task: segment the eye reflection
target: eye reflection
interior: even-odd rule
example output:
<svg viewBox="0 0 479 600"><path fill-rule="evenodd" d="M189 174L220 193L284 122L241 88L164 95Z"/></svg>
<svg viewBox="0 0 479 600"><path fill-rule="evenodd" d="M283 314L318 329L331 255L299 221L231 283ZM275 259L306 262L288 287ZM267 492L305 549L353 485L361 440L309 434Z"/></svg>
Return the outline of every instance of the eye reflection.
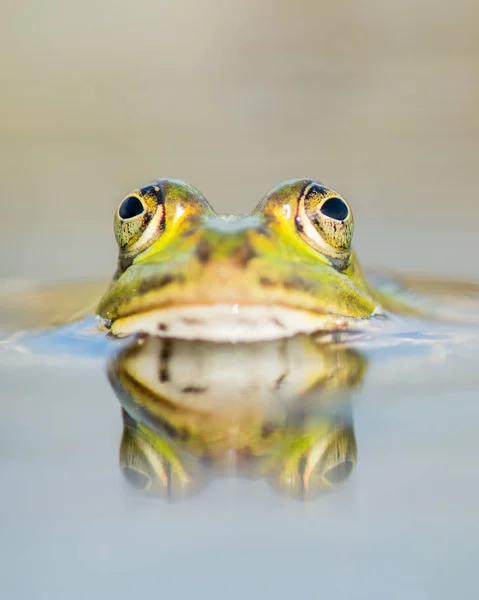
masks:
<svg viewBox="0 0 479 600"><path fill-rule="evenodd" d="M352 460L348 459L343 462L330 469L330 470L324 473L324 477L326 481L332 485L337 485L341 483L347 479L351 473L355 464Z"/></svg>
<svg viewBox="0 0 479 600"><path fill-rule="evenodd" d="M353 471L357 453L349 395L364 376L368 364L363 356L353 350L316 343L308 336L259 344L224 344L141 337L123 349L109 365L110 382L122 405L124 428L120 451L120 465L127 483L137 491L176 502L202 490L212 479L230 476L264 479L279 493L301 500L310 500L345 483ZM307 381L316 383L305 387ZM168 377L161 377L167 369Z"/></svg>

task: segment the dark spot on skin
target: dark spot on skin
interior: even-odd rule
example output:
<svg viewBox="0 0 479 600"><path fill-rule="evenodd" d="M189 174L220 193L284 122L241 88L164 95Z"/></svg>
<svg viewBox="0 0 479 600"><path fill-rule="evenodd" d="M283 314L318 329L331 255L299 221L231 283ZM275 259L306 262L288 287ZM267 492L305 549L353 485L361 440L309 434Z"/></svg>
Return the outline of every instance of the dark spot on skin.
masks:
<svg viewBox="0 0 479 600"><path fill-rule="evenodd" d="M241 266L246 267L250 260L257 257L257 254L249 242L247 242L235 252L235 258Z"/></svg>
<svg viewBox="0 0 479 600"><path fill-rule="evenodd" d="M188 394L197 394L201 393L206 392L208 388L206 387L188 386L184 388L183 387L182 392Z"/></svg>
<svg viewBox="0 0 479 600"><path fill-rule="evenodd" d="M172 274L168 274L164 276L158 281L158 287L160 288L165 286L171 283L176 279L175 276L171 275Z"/></svg>
<svg viewBox="0 0 479 600"><path fill-rule="evenodd" d="M169 360L171 358L172 350L172 344L171 340L165 340L162 345L162 347L160 355L160 360L165 361Z"/></svg>
<svg viewBox="0 0 479 600"><path fill-rule="evenodd" d="M163 323L159 323L158 326L158 330L163 332L167 331L168 327L167 325Z"/></svg>
<svg viewBox="0 0 479 600"><path fill-rule="evenodd" d="M118 264L118 276L125 271L130 267L134 259L134 256L128 256L126 257L120 256Z"/></svg>
<svg viewBox="0 0 479 600"><path fill-rule="evenodd" d="M276 380L275 385L275 389L280 389L286 377L286 373L284 373Z"/></svg>
<svg viewBox="0 0 479 600"><path fill-rule="evenodd" d="M283 329L284 327L284 326L277 318L273 318L272 321L275 324L280 328Z"/></svg>
<svg viewBox="0 0 479 600"><path fill-rule="evenodd" d="M151 291L155 291L160 289L176 281L176 282L180 283L183 279L183 277L179 275L166 274L159 278L154 278L145 280L139 285L137 290L138 294L142 295L147 293Z"/></svg>
<svg viewBox="0 0 479 600"><path fill-rule="evenodd" d="M284 282L284 287L289 290L294 289L305 291L310 291L311 287L301 276L295 276L290 279Z"/></svg>
<svg viewBox="0 0 479 600"><path fill-rule="evenodd" d="M211 248L209 242L203 239L199 242L195 252L198 259L201 264L205 264L209 261L211 254Z"/></svg>
<svg viewBox="0 0 479 600"><path fill-rule="evenodd" d="M276 430L275 426L271 423L264 423L261 430L261 437L265 439L270 437L275 431Z"/></svg>
<svg viewBox="0 0 479 600"><path fill-rule="evenodd" d="M172 340L164 340L162 345L160 354L159 377L160 382L166 382L170 380L169 366L169 362L171 358L172 352Z"/></svg>
<svg viewBox="0 0 479 600"><path fill-rule="evenodd" d="M265 276L263 276L259 278L259 281L262 286L267 287L274 286L275 284L275 282Z"/></svg>
<svg viewBox="0 0 479 600"><path fill-rule="evenodd" d="M168 370L166 367L161 367L159 371L159 376L160 382L164 383L169 381L170 379L169 371Z"/></svg>
<svg viewBox="0 0 479 600"><path fill-rule="evenodd" d="M177 277L171 274L166 274L158 280L154 280L154 284L156 289L164 287L168 285L177 279Z"/></svg>

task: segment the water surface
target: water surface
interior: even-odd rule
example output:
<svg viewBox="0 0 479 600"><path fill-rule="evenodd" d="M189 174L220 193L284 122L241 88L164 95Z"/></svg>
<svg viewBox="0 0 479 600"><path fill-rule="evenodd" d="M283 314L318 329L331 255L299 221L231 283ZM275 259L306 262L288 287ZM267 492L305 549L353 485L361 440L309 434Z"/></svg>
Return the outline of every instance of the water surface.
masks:
<svg viewBox="0 0 479 600"><path fill-rule="evenodd" d="M363 365L346 384L333 379L344 374L345 361L326 384L317 384L301 408L322 418L333 413L346 415L357 444L357 463L342 484L305 501L290 497L261 477L252 478L232 468L222 468L194 493L168 500L168 494L144 494L130 486L119 468L119 447L122 434L120 403L108 381L103 354L114 356L119 344L97 340L68 345L57 333L25 343L23 356L4 350L1 356L2 406L2 479L5 491L1 503L4 586L11 598L83 598L90 595L123 598L139 594L161 593L181 598L195 590L200 597L289 596L323 593L340 597L445 598L475 589L473 577L477 554L479 476L475 459L479 450L476 432L479 417L477 361L479 342L471 329L437 326L411 335L384 336L382 349L358 338L349 349ZM223 374L224 402L232 401L235 389ZM252 385L246 381L240 393L245 400ZM198 368L210 364L203 349ZM172 358L172 372L182 366ZM293 365L296 356L290 355L286 362ZM311 365L306 360L304 378Z"/></svg>

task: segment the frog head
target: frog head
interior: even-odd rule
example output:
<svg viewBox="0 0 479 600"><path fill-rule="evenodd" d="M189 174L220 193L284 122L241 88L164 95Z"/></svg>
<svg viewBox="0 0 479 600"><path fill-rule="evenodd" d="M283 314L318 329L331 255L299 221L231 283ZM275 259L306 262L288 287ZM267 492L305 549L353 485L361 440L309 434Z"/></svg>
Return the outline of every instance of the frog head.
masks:
<svg viewBox="0 0 479 600"><path fill-rule="evenodd" d="M115 216L115 233L119 248L118 269L110 288L100 302L98 312L116 336L124 336L140 331L159 336L222 341L252 341L287 337L295 334L349 329L372 316L377 307L371 296L351 246L353 231L353 217L349 204L334 191L310 179L291 180L273 188L248 216L218 215L200 192L185 182L168 179L160 179L131 193L120 203Z"/></svg>

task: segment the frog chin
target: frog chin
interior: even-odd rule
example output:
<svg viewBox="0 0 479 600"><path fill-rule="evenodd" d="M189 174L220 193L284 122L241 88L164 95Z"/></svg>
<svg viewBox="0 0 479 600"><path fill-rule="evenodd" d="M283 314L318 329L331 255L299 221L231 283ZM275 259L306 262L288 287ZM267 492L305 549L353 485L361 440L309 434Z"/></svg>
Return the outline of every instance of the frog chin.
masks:
<svg viewBox="0 0 479 600"><path fill-rule="evenodd" d="M310 334L316 332L332 332L356 329L362 319L350 318L333 314L313 312L286 306L222 304L213 305L185 305L159 308L116 319L111 326L111 333L120 338L140 332L161 337L233 343L263 341L291 337L298 334Z"/></svg>

